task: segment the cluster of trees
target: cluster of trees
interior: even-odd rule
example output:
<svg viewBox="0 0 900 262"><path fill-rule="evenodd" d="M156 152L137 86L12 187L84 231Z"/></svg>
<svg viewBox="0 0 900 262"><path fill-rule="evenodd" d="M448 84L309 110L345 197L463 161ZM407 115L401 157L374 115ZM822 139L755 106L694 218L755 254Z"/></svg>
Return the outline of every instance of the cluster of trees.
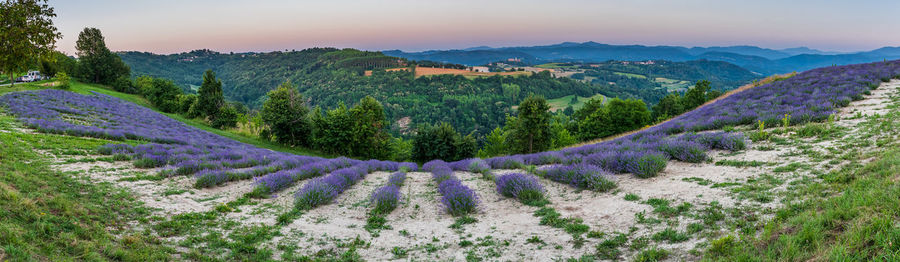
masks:
<svg viewBox="0 0 900 262"><path fill-rule="evenodd" d="M302 96L294 85L289 82L285 82L277 88L269 92L260 114L266 126L262 136L271 138L278 142L294 146L302 146L317 149L330 154L379 159L394 159L405 160L409 155L397 155L403 151L394 149L402 146L403 140L394 139L387 131L384 109L381 103L371 97L366 97L350 108L343 104L329 110L324 110L320 107L310 110Z"/></svg>
<svg viewBox="0 0 900 262"><path fill-rule="evenodd" d="M671 93L664 97L660 102L653 106L652 118L657 121L661 121L681 114L685 112L690 111L705 103L722 95L722 92L717 90L711 90L710 82L705 80L700 80L691 88L683 94Z"/></svg>
<svg viewBox="0 0 900 262"><path fill-rule="evenodd" d="M143 96L161 111L168 113L177 113L189 118L200 118L209 122L212 127L219 128L227 128L236 127L239 120L247 117L243 114L247 111L240 104L228 103L222 94L222 83L216 77L213 71L209 70L203 74L203 82L197 94L186 94L170 80L145 76L141 76L134 80L131 85L136 89L138 94Z"/></svg>

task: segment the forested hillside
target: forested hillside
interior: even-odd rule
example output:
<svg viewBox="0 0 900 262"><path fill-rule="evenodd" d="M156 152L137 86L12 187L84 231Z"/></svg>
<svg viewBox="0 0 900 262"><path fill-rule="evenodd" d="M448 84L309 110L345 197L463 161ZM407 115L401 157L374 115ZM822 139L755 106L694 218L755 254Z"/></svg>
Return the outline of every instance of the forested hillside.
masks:
<svg viewBox="0 0 900 262"><path fill-rule="evenodd" d="M119 53L123 60L132 67L133 76L146 75L174 80L176 84L185 89L200 85L204 70L213 69L223 84L224 95L227 99L244 103L252 108L260 108L267 92L288 80L295 84L311 106L320 106L326 109L338 107L341 103L352 105L365 96L372 96L385 105L385 113L389 121L395 123L402 118L410 117L411 125L444 122L450 123L464 133L475 132L482 135L499 126L512 111L511 107L530 94L540 95L551 98L573 95L589 97L602 92L604 87L592 85L566 78L554 78L548 73L535 74L530 76L471 78L448 75L415 78L413 72L405 71L387 72L379 69L413 65L404 60L386 56L376 52L367 52L350 49L314 48L300 51L261 53L227 54L203 50L171 55L158 55L149 53L131 52ZM414 127L405 124L393 127L395 131L401 131ZM616 93L624 97L637 97L631 93L623 91ZM372 76L364 76L363 71L375 69Z"/></svg>

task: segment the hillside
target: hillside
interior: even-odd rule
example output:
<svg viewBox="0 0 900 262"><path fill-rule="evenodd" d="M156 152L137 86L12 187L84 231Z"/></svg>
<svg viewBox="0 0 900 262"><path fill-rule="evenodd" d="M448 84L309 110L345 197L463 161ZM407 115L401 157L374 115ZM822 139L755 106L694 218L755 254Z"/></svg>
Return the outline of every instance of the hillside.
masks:
<svg viewBox="0 0 900 262"><path fill-rule="evenodd" d="M474 65L500 61L505 61L509 58L520 57L527 58L528 63L565 62L604 62L610 60L636 61L653 60L686 61L704 59L729 62L764 75L787 73L795 71L802 71L829 65L841 65L888 60L900 58L900 54L895 47L887 47L870 51L844 54L835 54L807 48L794 48L782 50L776 50L750 46L708 47L653 46L633 45L613 45L590 42L579 43L568 42L554 45L492 48L482 48L474 51L456 50L443 51L438 50L408 53L394 50L387 53L394 56L415 60L420 59Z"/></svg>
<svg viewBox="0 0 900 262"><path fill-rule="evenodd" d="M342 50L323 48L317 48L293 52L226 54L202 50L179 54L167 55L133 52L124 52L119 54L131 68L133 76L146 75L171 79L184 88L200 85L204 70L213 69L223 84L224 95L227 99L244 103L252 108L259 108L266 93L289 79L306 98L312 107L335 108L342 103L350 106L366 96L372 96L385 105L385 113L389 121L398 125L393 126L393 132L402 133L420 124L433 124L443 121L451 124L464 134L472 132L481 136L503 123L507 114L514 113L509 108L531 94L554 98L572 95L589 97L602 93L609 96L632 97L642 98L637 90L624 90L614 86L603 86L591 85L565 78L555 78L547 74L515 74L503 77L467 77L451 75L438 75L416 78L410 71L385 71L381 69L395 68L407 62L372 52L364 52L350 49ZM503 84L519 86L519 92L504 94ZM397 121L406 118L411 119L411 125L402 124ZM370 76L365 75L366 70L375 70Z"/></svg>
<svg viewBox="0 0 900 262"><path fill-rule="evenodd" d="M890 236L898 234L892 220L900 209L896 201L900 122L900 79L900 61L821 68L738 92L658 126L613 140L557 151L454 162L403 163L300 156L265 150L194 128L133 103L103 94L81 94L53 89L13 92L0 96L0 143L4 144L1 168L11 175L0 177L1 225L19 241L5 246L0 256L31 257L53 260L74 256L105 260L297 260L355 258L370 260L406 259L486 259L519 260L535 257L559 259L644 260L806 260L824 257L834 260L890 258L897 248ZM70 235L72 227L83 235ZM33 84L29 89L49 88Z"/></svg>

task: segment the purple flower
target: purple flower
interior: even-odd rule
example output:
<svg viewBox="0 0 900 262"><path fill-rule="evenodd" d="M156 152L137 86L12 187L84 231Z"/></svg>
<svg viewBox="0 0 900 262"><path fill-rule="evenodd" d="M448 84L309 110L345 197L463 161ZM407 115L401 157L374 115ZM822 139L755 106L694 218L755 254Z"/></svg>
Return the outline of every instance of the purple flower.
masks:
<svg viewBox="0 0 900 262"><path fill-rule="evenodd" d="M370 202L374 207L372 212L376 214L385 214L389 213L397 207L400 201L400 191L398 187L394 185L386 185L375 190L370 198Z"/></svg>
<svg viewBox="0 0 900 262"><path fill-rule="evenodd" d="M544 194L544 190L537 178L533 176L520 173L510 173L497 177L495 181L497 192L503 196L516 198L523 203L542 200Z"/></svg>

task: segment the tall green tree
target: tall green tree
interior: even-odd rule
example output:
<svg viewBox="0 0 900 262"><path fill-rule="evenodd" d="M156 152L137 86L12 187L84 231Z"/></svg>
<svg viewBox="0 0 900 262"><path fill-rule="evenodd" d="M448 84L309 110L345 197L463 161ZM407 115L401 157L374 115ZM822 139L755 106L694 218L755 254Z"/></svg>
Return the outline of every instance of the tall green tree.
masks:
<svg viewBox="0 0 900 262"><path fill-rule="evenodd" d="M507 137L508 131L507 131L500 127L495 127L484 139L484 143L482 149L479 150L477 154L478 157L484 158L502 155L510 153L509 147L507 143Z"/></svg>
<svg viewBox="0 0 900 262"><path fill-rule="evenodd" d="M613 133L610 123L609 115L610 113L603 102L604 98L593 98L584 103L583 107L576 111L573 116L577 124L577 135L579 139L584 141L612 135Z"/></svg>
<svg viewBox="0 0 900 262"><path fill-rule="evenodd" d="M76 43L76 48L79 59L77 71L79 77L84 80L91 82L109 85L113 85L119 78L130 76L130 69L121 59L117 54L111 52L106 46L104 37L99 29L95 28L86 28L80 33Z"/></svg>
<svg viewBox="0 0 900 262"><path fill-rule="evenodd" d="M668 94L658 103L652 107L652 119L657 121L661 121L678 115L684 112L684 108L682 104L682 97L675 94Z"/></svg>
<svg viewBox="0 0 900 262"><path fill-rule="evenodd" d="M221 108L225 105L225 101L222 89L222 84L220 80L216 79L215 73L210 69L205 71L203 77L203 81L198 91L198 100L197 109L199 114L203 117L207 117L213 120L217 116ZM290 85L290 81L285 84Z"/></svg>
<svg viewBox="0 0 900 262"><path fill-rule="evenodd" d="M632 99L623 100L618 98L609 100L607 107L609 114L609 125L612 129L613 134L621 133L639 129L650 123L650 113L646 105L642 100Z"/></svg>
<svg viewBox="0 0 900 262"><path fill-rule="evenodd" d="M56 40L62 37L53 23L52 18L56 16L54 9L47 4L45 0L6 0L0 3L0 71L8 75L12 83L17 74L27 71L29 66L38 63L42 59L52 59L52 52L55 48Z"/></svg>
<svg viewBox="0 0 900 262"><path fill-rule="evenodd" d="M350 109L350 114L355 123L354 128L354 140L350 147L353 155L367 158L380 159L385 159L390 157L390 136L386 131L387 124L385 119L384 108L376 99L370 96L366 96L359 101L359 103Z"/></svg>
<svg viewBox="0 0 900 262"><path fill-rule="evenodd" d="M456 131L449 123L443 122L437 125L426 125L419 129L413 141L413 150L412 155L415 160L424 162L430 160L439 159L447 161L454 161L469 158L474 155L477 148L477 143L471 135L467 136L463 136Z"/></svg>
<svg viewBox="0 0 900 262"><path fill-rule="evenodd" d="M550 107L546 100L541 96L530 95L526 99L522 101L517 109L517 116L512 123L511 128L512 132L508 138L511 139L511 148L517 153L533 153L547 150L551 145L550 122L552 116L549 111Z"/></svg>
<svg viewBox="0 0 900 262"><path fill-rule="evenodd" d="M686 92L684 96L683 101L684 110L687 111L691 110L699 106L708 101L708 97L707 93L710 89L710 82L706 80L700 80L690 89Z"/></svg>
<svg viewBox="0 0 900 262"><path fill-rule="evenodd" d="M286 82L268 93L268 99L264 102L263 107L260 113L265 124L268 125L270 131L278 142L291 145L308 145L310 141L309 136L312 130L311 124L307 116L309 110L304 104L302 96L290 82Z"/></svg>
<svg viewBox="0 0 900 262"><path fill-rule="evenodd" d="M356 137L354 130L356 124L347 106L343 103L339 103L338 107L327 111L323 116L313 116L316 131L315 142L316 147L325 152L331 154L352 156ZM321 113L321 110L316 109L314 113Z"/></svg>

